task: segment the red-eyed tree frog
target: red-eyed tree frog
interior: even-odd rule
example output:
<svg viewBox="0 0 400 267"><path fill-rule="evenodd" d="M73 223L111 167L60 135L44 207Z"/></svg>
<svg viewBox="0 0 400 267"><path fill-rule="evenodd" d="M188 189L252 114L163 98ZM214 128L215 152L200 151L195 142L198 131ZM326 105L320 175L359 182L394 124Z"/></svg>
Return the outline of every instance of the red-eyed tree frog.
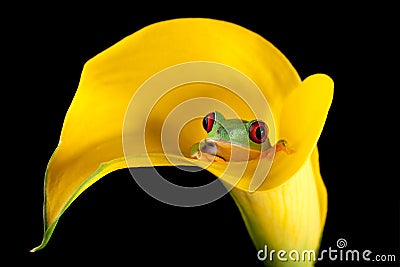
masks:
<svg viewBox="0 0 400 267"><path fill-rule="evenodd" d="M245 161L262 158L272 159L275 152L283 150L289 153L293 152L287 148L287 144L285 140L278 141L276 145L272 146L268 137L269 129L266 123L260 120L255 120L247 121L239 119L225 119L220 112L215 111L208 114L203 118L202 125L207 134L206 138L200 142L193 145L191 151L191 157L199 160L220 162L231 161Z"/></svg>

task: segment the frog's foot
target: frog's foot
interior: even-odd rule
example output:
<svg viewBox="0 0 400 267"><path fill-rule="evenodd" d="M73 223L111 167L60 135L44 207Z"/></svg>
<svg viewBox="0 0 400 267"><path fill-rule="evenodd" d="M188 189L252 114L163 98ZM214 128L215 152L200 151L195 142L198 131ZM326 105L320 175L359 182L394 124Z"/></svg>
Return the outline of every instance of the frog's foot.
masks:
<svg viewBox="0 0 400 267"><path fill-rule="evenodd" d="M283 140L279 140L275 146L276 148L276 152L283 151L287 154L291 154L294 153L294 150L288 147L288 145L287 141L282 139Z"/></svg>
<svg viewBox="0 0 400 267"><path fill-rule="evenodd" d="M288 147L287 141L285 140L279 140L274 146L262 152L261 157L261 158L265 158L268 160L273 160L275 154L281 151L285 152L286 154L290 154L294 153L294 150Z"/></svg>

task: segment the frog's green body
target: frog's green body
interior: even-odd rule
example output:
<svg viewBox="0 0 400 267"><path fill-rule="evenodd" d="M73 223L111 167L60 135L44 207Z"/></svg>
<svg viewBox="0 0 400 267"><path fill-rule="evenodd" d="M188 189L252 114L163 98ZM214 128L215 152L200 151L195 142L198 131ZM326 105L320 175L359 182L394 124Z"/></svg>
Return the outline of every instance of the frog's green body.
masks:
<svg viewBox="0 0 400 267"><path fill-rule="evenodd" d="M255 120L248 121L237 119L225 119L221 113L217 112L213 112L204 117L203 122L203 126L207 132L207 137L199 143L194 144L191 151L191 157L208 161L242 161L254 159L266 156L274 147L272 146L268 137L268 127L264 122Z"/></svg>

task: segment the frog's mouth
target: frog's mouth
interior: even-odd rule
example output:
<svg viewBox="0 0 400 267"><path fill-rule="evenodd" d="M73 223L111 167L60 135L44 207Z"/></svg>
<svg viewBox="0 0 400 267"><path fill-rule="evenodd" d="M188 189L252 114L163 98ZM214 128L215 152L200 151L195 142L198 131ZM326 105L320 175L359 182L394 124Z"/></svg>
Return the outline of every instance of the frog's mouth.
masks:
<svg viewBox="0 0 400 267"><path fill-rule="evenodd" d="M201 152L211 155L220 159L224 161L247 161L253 159L259 158L261 153L257 150L250 149L249 147L229 142L221 140L218 140L207 138L201 142L199 147Z"/></svg>

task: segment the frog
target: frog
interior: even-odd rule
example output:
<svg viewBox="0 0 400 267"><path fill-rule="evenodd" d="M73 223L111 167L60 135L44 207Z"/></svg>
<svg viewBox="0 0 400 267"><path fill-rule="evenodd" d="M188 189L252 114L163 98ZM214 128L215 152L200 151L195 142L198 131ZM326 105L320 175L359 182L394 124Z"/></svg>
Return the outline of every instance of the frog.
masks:
<svg viewBox="0 0 400 267"><path fill-rule="evenodd" d="M190 158L211 162L226 162L230 161L235 162L242 161L246 161L265 158L271 161L275 154L280 151L284 151L289 154L293 153L293 150L288 148L288 144L286 140L280 139L276 144L272 145L269 136L269 127L264 121L255 119L251 121L239 119L225 119L224 115L217 111L212 111L202 118L202 125L207 134L205 138L191 147Z"/></svg>

